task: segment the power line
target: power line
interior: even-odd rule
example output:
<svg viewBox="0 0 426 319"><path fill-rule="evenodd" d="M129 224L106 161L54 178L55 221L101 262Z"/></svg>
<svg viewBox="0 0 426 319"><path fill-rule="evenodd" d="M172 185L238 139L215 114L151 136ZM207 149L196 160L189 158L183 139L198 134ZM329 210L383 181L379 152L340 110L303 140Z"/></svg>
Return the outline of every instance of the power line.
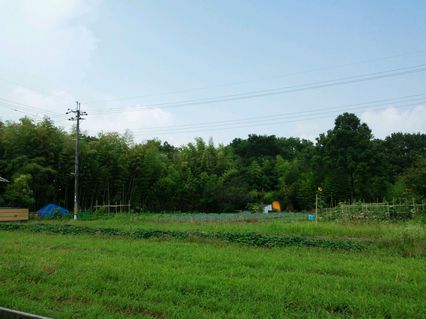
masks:
<svg viewBox="0 0 426 319"><path fill-rule="evenodd" d="M279 94L302 91L313 89L359 82L401 75L426 71L426 64L422 64L414 67L402 68L378 72L341 78L325 81L313 82L305 84L284 87L266 90L255 91L239 94L221 96L210 98L187 100L170 103L161 103L148 105L145 107L153 107L164 106L161 108L168 108L185 106L203 104L223 102L236 100L240 100Z"/></svg>
<svg viewBox="0 0 426 319"><path fill-rule="evenodd" d="M216 103L240 100L244 100L262 97L303 91L334 86L356 83L384 78L386 78L408 74L417 73L426 71L426 64L414 65L416 66L405 67L377 72L339 78L331 80L314 82L291 86L276 88L265 90L254 91L243 93L196 99L184 100L173 102L158 103L141 106L136 106L133 108L142 109L146 109L159 108L163 109ZM104 110L110 112L121 112L123 108L110 108Z"/></svg>
<svg viewBox="0 0 426 319"><path fill-rule="evenodd" d="M151 104L134 108L142 109L161 108L172 108L196 105L216 103L238 100L244 100L266 96L283 94L320 88L346 84L396 76L406 74L422 72L426 70L426 64L422 64L413 66L359 75L340 78L332 80L313 82L305 84L284 87L265 90L254 91L243 93L196 99L185 100L174 102L170 102ZM53 119L63 119L64 115L41 108L36 106L13 101L0 97L0 103L14 106L12 110L23 113L37 110L41 113ZM112 108L106 111L115 112L121 112L123 108ZM99 111L94 114L104 113Z"/></svg>
<svg viewBox="0 0 426 319"><path fill-rule="evenodd" d="M14 110L33 111L38 111L45 114L51 114L57 116L64 116L57 112L54 112L32 105L22 103L3 98L0 97L0 102L4 105L14 106Z"/></svg>
<svg viewBox="0 0 426 319"><path fill-rule="evenodd" d="M368 59L355 62L347 63L333 66L329 66L314 68L307 70L289 73L287 74L269 77L261 79L255 79L243 81L219 84L217 85L193 88L160 93L156 94L141 95L137 96L112 99L105 99L85 100L92 102L100 102L119 101L135 99L143 97L156 96L160 96L178 93L203 90L212 88L216 88L239 85L241 84L257 82L267 80L284 78L302 74L312 73L318 71L343 68L350 66L392 59L405 56L416 55L426 52L426 50L419 50L421 51L408 52L386 56L378 57L372 59ZM50 118L63 118L64 116L59 113L49 111L33 105L25 104L1 98L4 102L8 102L16 105L29 107L33 112L36 108L45 115L51 114ZM6 82L24 87L26 86L14 81L0 77L0 81ZM73 98L66 97L65 100L70 100ZM144 107L151 107L156 105L141 106ZM216 103L220 101L215 101L207 103ZM18 109L17 112L21 112Z"/></svg>
<svg viewBox="0 0 426 319"><path fill-rule="evenodd" d="M166 129L173 129L191 127L203 127L213 125L222 124L258 121L263 119L266 120L295 115L309 114L310 113L315 112L317 107L310 107L309 110L303 111L294 112L278 113L269 115L243 118L231 120L217 121L203 122L195 124L187 124L177 125L161 126L137 129L133 129L132 132L139 131L146 131L148 132L153 130L156 131ZM391 103L406 102L411 101L411 102L419 100L422 101L426 97L426 93L413 95L403 96L394 98L382 99L359 103L343 105L339 106L324 108L320 109L323 111L328 110L337 110L356 107L359 106L373 106L376 104L383 105L383 103Z"/></svg>
<svg viewBox="0 0 426 319"><path fill-rule="evenodd" d="M258 121L254 121L250 124L246 123L241 123L221 124L202 127L190 127L186 128L162 130L147 132L140 132L133 135L137 136L160 135L170 134L185 133L208 131L226 130L230 129L243 128L258 126L272 125L303 121L320 118L326 118L340 114L344 110L328 110L326 111L318 111L307 114L303 114L288 116L283 119L266 119ZM390 105L386 103L387 104L377 105L373 107L346 108L344 111L351 111L358 112L370 110L378 110L387 108ZM419 102L426 102L426 98L415 102L411 102L407 104L393 105L393 107L402 108L418 105Z"/></svg>
<svg viewBox="0 0 426 319"><path fill-rule="evenodd" d="M21 107L33 109L38 110L42 112L58 115L60 115L61 114L57 112L53 112L49 110L48 110L32 105L22 103L10 100L3 98L0 97L0 101L4 101L3 102L11 105L15 105Z"/></svg>
<svg viewBox="0 0 426 319"><path fill-rule="evenodd" d="M0 105L1 104L6 108L12 110L12 111L24 114L27 116L29 115L33 117L40 118L41 118L39 114L34 113L30 113L27 111L22 110L18 108L11 106L9 106L3 102L0 101Z"/></svg>
<svg viewBox="0 0 426 319"><path fill-rule="evenodd" d="M85 100L84 103L103 102L111 102L129 100L147 97L159 96L196 91L218 88L227 87L256 82L275 79L279 79L293 76L311 73L318 71L330 70L342 68L350 66L375 62L397 58L411 55L420 54L426 52L426 50L421 50L419 51L406 53L402 53L394 55L381 57L354 62L332 66L318 67L307 70L301 71L280 75L259 79L254 79L242 81L225 83L210 86L198 87L186 89L164 92L149 94L141 95L130 97L113 98L109 99L95 99Z"/></svg>
<svg viewBox="0 0 426 319"><path fill-rule="evenodd" d="M267 123L260 123L247 125L233 126L223 127L204 129L198 129L178 131L168 132L162 132L147 134L136 134L133 136L138 137L158 135L179 134L190 133L209 132L216 131L231 130L243 128L258 127L267 125L269 126L280 125L298 122L301 122L318 119L324 119L336 116L340 114L339 112L335 112L328 114L321 114L315 115L308 117L296 119L285 120L275 121L271 121ZM381 107L379 108L374 108L370 110L379 110L387 108L385 107ZM401 107L409 107L417 104L409 104L411 105L398 106ZM357 111L359 112L363 110Z"/></svg>

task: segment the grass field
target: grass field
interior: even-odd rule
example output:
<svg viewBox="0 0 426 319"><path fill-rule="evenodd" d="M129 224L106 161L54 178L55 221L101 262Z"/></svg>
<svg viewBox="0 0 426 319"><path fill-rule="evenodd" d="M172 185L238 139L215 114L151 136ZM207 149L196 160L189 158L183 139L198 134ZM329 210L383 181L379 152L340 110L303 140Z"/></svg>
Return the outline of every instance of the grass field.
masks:
<svg viewBox="0 0 426 319"><path fill-rule="evenodd" d="M85 221L54 221L42 223L56 226L69 225L119 229L129 231L142 229L150 230L252 233L281 236L291 235L359 241L367 244L362 250L351 250L299 247L266 248L225 242L221 240L196 238L178 239L162 238L138 239L100 234L81 234L67 235L27 230L0 231L0 305L56 318L426 318L426 289L425 228L421 223L343 225L332 223L307 223L295 217L242 222L178 220L174 215L121 215L113 218ZM29 222L36 225L41 222Z"/></svg>

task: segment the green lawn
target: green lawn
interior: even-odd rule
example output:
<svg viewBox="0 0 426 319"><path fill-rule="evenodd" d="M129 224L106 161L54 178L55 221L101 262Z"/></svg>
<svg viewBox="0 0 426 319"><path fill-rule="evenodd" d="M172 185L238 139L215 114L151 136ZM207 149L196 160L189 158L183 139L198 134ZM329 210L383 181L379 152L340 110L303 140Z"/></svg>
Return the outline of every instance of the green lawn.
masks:
<svg viewBox="0 0 426 319"><path fill-rule="evenodd" d="M96 235L65 235L19 231L0 231L0 305L56 318L348 318L426 318L426 259L422 255L407 257L388 247L375 246L361 251L349 251L302 247L260 248L209 240L191 240L134 239ZM130 226L128 216L120 216L113 219L77 222L78 225L97 227L170 229L174 228L188 230L191 226L206 231L254 231L279 234L285 232L304 235L383 239L387 231L404 234L390 236L390 240L406 241L404 233L414 233L413 238L424 238L424 226L420 224L374 225L349 226L334 224L314 224L279 220L254 223L233 223L201 224L149 221L147 216L134 217Z"/></svg>

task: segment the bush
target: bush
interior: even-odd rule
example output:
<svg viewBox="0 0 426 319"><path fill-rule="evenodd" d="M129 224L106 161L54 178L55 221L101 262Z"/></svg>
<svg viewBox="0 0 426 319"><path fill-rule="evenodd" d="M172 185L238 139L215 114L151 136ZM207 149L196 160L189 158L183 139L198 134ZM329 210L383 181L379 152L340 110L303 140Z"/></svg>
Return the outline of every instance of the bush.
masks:
<svg viewBox="0 0 426 319"><path fill-rule="evenodd" d="M263 212L263 206L265 206L261 203L249 203L247 206L247 208L250 212L259 213Z"/></svg>

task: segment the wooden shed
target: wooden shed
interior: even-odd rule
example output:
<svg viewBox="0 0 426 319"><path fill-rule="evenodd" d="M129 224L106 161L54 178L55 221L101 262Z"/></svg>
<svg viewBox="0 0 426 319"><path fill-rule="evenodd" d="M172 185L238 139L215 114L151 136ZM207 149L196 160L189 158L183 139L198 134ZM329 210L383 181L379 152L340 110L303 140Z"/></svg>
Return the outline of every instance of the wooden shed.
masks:
<svg viewBox="0 0 426 319"><path fill-rule="evenodd" d="M19 221L27 221L29 218L29 212L28 208L1 208L0 206L0 222Z"/></svg>

